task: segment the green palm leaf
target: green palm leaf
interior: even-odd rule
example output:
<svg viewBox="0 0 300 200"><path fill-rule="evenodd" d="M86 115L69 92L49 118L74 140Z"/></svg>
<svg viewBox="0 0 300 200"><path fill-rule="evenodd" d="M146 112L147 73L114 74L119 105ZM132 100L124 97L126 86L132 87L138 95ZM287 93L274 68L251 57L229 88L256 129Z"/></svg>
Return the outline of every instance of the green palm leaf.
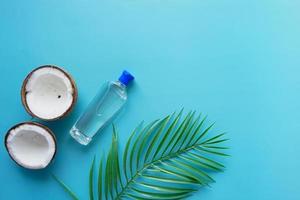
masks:
<svg viewBox="0 0 300 200"><path fill-rule="evenodd" d="M228 148L221 145L228 140L224 138L224 133L219 134L209 138L208 135L214 124L204 127L206 117L201 118L201 115L196 116L196 112L190 112L183 117L182 109L179 114L173 114L162 119L154 121L143 128L141 123L133 132L125 146L123 157L119 156L117 132L113 125L113 132L112 143L106 159L101 158L98 174L98 199L111 199L115 200L124 199L139 199L143 200L150 199L185 199L202 186L207 186L214 182L211 173L224 171L225 166L217 161L217 157L228 156L224 151ZM93 194L93 175L94 161L93 161L90 174L90 194ZM89 198L93 200L93 195Z"/></svg>
<svg viewBox="0 0 300 200"><path fill-rule="evenodd" d="M89 179L89 190L90 200L94 200L93 187L94 187L93 184L94 180L93 182L94 174L94 169L95 161L95 157L94 157L90 168Z"/></svg>
<svg viewBox="0 0 300 200"><path fill-rule="evenodd" d="M57 176L53 175L52 176L63 188L70 196L73 200L79 200L79 199L75 193L63 182L57 177Z"/></svg>
<svg viewBox="0 0 300 200"><path fill-rule="evenodd" d="M103 159L100 160L100 161L98 173L98 200L101 200L102 199L103 189Z"/></svg>

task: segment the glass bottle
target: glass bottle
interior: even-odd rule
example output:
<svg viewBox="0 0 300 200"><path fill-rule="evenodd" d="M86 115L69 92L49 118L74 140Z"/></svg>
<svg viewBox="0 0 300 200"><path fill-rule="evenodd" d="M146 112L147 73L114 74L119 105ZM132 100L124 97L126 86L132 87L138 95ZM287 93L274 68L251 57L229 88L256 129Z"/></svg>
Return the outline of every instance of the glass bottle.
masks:
<svg viewBox="0 0 300 200"><path fill-rule="evenodd" d="M93 99L89 104L86 109L81 115L73 126L70 131L71 136L81 144L88 145L92 139L95 134L97 133L115 117L124 105L127 100L126 86L135 78L129 73L125 69L120 77L117 81L111 81L107 82L102 86Z"/></svg>

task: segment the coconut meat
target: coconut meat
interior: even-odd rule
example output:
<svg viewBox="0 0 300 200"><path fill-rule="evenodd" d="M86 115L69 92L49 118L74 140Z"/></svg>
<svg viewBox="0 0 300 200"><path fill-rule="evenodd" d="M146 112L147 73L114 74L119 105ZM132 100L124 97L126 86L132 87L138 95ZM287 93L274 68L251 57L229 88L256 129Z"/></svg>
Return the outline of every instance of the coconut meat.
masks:
<svg viewBox="0 0 300 200"><path fill-rule="evenodd" d="M38 169L45 168L51 161L55 153L56 145L53 136L45 129L39 126L32 124L23 124L11 130L10 130L9 134L6 140L6 145L9 153L14 160L20 165L26 168L33 169Z"/></svg>
<svg viewBox="0 0 300 200"><path fill-rule="evenodd" d="M31 112L35 115L43 119L54 119L63 115L71 106L73 102L73 98L74 89L72 86L71 80L69 78L64 72L56 68L50 67L46 67L35 70L29 78L25 88L26 90L26 99L27 105Z"/></svg>

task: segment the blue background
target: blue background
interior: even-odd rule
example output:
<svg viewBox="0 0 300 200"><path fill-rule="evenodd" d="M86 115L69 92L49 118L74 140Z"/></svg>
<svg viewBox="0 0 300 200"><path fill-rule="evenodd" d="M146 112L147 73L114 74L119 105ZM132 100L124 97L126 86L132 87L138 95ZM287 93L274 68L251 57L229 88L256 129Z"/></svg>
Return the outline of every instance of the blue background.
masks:
<svg viewBox="0 0 300 200"><path fill-rule="evenodd" d="M225 160L227 168L226 172L215 175L216 183L210 188L202 189L190 199L223 200L241 199L246 200L260 199L265 200L300 200L300 184L299 180L300 122L300 2L295 0L254 0L250 1L224 0L94 0L34 1L0 0L0 132L2 141L6 132L12 125L31 119L20 103L20 87L25 76L35 67L45 64L55 64L63 67L73 75L76 80L79 91L79 100L75 109L69 117L61 121L46 123L55 132L58 139L58 153L54 163L45 170L39 171L29 171L16 166L10 159L3 144L0 148L0 199L66 199L67 195L50 176L51 172L56 174L75 190L82 199L87 197L88 169L94 153L99 157L100 152L107 152L111 137L111 127L106 128L88 148L78 145L67 133L77 117L104 81L116 79L125 67L136 76L136 80L130 89L126 111L116 121L120 137L120 147L124 146L130 132L142 119L147 122L164 116L184 106L186 110L195 109L209 115L209 120L216 121L215 134L220 130L229 131L232 158Z"/></svg>

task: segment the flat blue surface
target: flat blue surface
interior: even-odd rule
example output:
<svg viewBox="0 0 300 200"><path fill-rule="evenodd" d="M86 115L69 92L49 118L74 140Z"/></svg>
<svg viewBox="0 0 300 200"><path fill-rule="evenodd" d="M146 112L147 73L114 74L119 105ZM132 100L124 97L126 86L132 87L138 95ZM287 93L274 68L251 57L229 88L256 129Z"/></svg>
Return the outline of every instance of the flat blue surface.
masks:
<svg viewBox="0 0 300 200"><path fill-rule="evenodd" d="M68 131L77 117L104 81L117 79L122 70L126 68L135 75L136 79L129 92L129 102L124 113L116 122L120 135L121 147L126 142L130 132L141 120L150 121L164 116L184 106L186 110L195 109L209 115L209 120L217 122L215 130L229 131L232 158L225 161L227 172L215 175L216 183L210 188L201 190L190 199L217 200L251 200L256 199L269 200L300 200L299 168L300 130L300 2L291 0L255 0L249 1L225 0L92 0L88 1L70 0L32 1L0 0L0 132L2 141L6 132L12 125L31 119L20 103L20 88L23 80L27 73L37 66L50 63L62 66L75 77L79 91L79 101L73 113L67 118L61 121L46 123L55 132L58 139L58 152L54 163L44 171L29 171L16 166L10 159L3 144L0 148L0 199L10 200L29 199L39 200L68 199L67 195L51 177L49 173L55 173L74 189L83 200L88 196L87 182L88 170L93 155L107 152L111 137L111 127L104 130L88 148L79 145L70 138Z"/></svg>

